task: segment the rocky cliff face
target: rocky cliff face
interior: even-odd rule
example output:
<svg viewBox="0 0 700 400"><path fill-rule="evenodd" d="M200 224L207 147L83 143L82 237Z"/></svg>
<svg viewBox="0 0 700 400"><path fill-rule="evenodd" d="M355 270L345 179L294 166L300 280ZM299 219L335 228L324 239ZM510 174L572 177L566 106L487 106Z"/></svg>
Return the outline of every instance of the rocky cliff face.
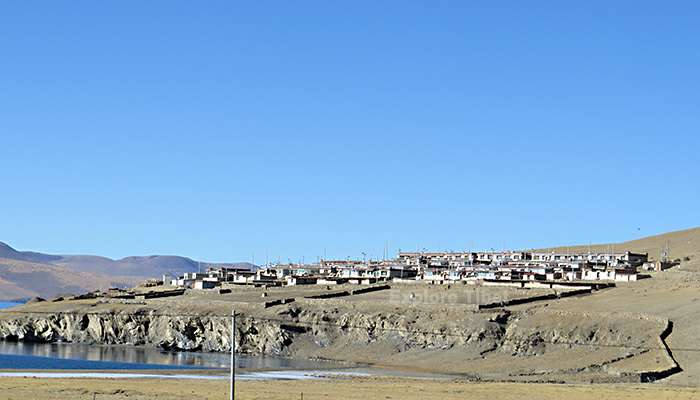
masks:
<svg viewBox="0 0 700 400"><path fill-rule="evenodd" d="M446 349L455 346L475 346L483 350L496 347L505 331L503 321L508 317L497 313L491 318L482 317L465 325L457 323L436 328L430 324L430 315L421 313L409 315L344 313L323 310L306 311L293 307L279 311L275 318L237 317L236 348L238 352L273 355L291 355L302 350L301 346L321 349L348 344L359 345L386 341L397 344L404 351L411 348L432 349ZM98 313L66 314L58 313L38 316L30 315L19 315L12 318L5 317L0 320L0 340L13 341L86 343L91 344L125 344L154 346L169 350L230 351L230 318L203 316L172 316L144 313L138 314Z"/></svg>
<svg viewBox="0 0 700 400"><path fill-rule="evenodd" d="M669 322L656 318L615 314L590 316L580 313L538 311L477 313L460 311L445 314L431 310L409 308L396 312L360 312L343 308L287 305L254 317L243 315L237 318L235 348L241 353L298 357L316 357L361 362L418 367L467 374L512 378L588 372L609 374L613 370L619 377L630 370L637 377L647 364L629 362L659 346L659 335ZM103 312L99 313L57 313L44 315L5 315L0 318L0 340L17 341L146 345L169 350L216 351L230 351L230 318L210 316L166 316L143 310L137 313ZM666 357L663 351L654 355L658 361Z"/></svg>
<svg viewBox="0 0 700 400"><path fill-rule="evenodd" d="M230 347L230 322L225 319L213 317L190 317L146 315L108 314L87 314L79 315L59 314L37 317L23 317L0 321L0 339L10 341L53 342L63 342L97 344L123 344L156 346L164 349L179 350L228 351ZM255 353L274 354L279 353L287 339L285 333L280 327L273 324L244 324L238 327L237 350Z"/></svg>

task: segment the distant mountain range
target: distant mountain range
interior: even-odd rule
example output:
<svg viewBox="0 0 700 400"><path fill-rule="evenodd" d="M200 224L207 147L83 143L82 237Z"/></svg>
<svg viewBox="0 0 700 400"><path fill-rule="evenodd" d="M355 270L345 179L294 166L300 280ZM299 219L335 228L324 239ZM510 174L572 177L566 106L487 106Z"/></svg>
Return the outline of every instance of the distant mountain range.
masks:
<svg viewBox="0 0 700 400"><path fill-rule="evenodd" d="M149 278L161 278L163 274L180 275L186 272L196 272L200 267L204 270L209 267L219 265L255 268L251 263L231 263L223 264L199 262L186 257L162 255L128 257L117 260L99 256L87 255L54 255L28 251L19 251L0 241L0 300L23 299L37 296L46 297L55 296L59 294L76 293L111 287L127 287Z"/></svg>

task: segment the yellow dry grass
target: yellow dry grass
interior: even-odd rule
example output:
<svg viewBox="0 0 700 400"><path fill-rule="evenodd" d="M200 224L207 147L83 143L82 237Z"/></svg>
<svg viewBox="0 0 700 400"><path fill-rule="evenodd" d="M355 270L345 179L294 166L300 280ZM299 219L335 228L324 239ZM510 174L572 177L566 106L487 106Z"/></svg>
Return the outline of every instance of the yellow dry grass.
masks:
<svg viewBox="0 0 700 400"><path fill-rule="evenodd" d="M648 253L650 258L659 259L662 250L668 245L670 258L681 258L700 254L700 228L694 228L685 230L676 231L615 244L601 244L572 246L564 247L564 246L545 249L539 251L572 252L585 252L589 250L593 252L620 251L629 251L641 253Z"/></svg>
<svg viewBox="0 0 700 400"><path fill-rule="evenodd" d="M439 400L462 399L508 400L525 399L557 400L561 399L574 400L626 399L643 400L674 399L700 399L700 388L663 387L652 385L579 385L493 383L476 383L390 378L353 378L345 379L302 381L251 381L237 383L236 400L268 399L273 400L301 399L309 400L318 399L330 400L337 399L359 400L380 399L434 399ZM0 399L26 400L30 399L65 400L94 399L103 400L128 399L135 400L156 399L161 400L180 399L228 399L228 383L224 381L178 381L146 379L130 380L102 379L61 379L1 378L0 383Z"/></svg>

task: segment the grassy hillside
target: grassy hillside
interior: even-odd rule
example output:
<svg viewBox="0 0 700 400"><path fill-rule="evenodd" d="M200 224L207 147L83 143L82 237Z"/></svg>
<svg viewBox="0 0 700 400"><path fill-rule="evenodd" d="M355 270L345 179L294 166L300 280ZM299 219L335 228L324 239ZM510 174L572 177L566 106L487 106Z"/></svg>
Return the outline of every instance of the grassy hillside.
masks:
<svg viewBox="0 0 700 400"><path fill-rule="evenodd" d="M700 255L700 227L651 236L625 242L612 244L604 244L569 246L564 246L537 250L540 251L571 252L577 251L586 252L590 249L591 252L607 251L630 251L635 252L648 253L651 259L659 259L662 249L668 244L670 250L669 257L673 259L678 258L691 257Z"/></svg>

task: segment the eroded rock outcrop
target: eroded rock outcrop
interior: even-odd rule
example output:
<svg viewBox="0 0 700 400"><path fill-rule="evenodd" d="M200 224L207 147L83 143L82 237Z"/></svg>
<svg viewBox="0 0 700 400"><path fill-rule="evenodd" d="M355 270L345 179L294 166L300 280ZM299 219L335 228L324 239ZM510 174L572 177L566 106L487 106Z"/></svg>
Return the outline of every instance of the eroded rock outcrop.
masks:
<svg viewBox="0 0 700 400"><path fill-rule="evenodd" d="M255 316L243 314L237 317L236 352L252 354L328 358L398 365L413 365L418 362L466 374L490 373L494 376L521 377L551 376L585 372L624 376L646 370L644 365L630 361L648 356L651 348L658 352L657 357L665 357L666 350L659 347L659 336L666 328L668 321L643 315L602 314L590 315L563 311L531 310L513 313L503 310L488 313L407 308L396 312L359 312L354 308L332 307L311 302L306 305L287 305ZM161 315L150 309L137 312L80 312L6 316L0 317L0 340L17 341L144 345L170 350L208 351L223 352L230 350L230 318L204 315Z"/></svg>
<svg viewBox="0 0 700 400"><path fill-rule="evenodd" d="M369 344L380 341L390 341L400 345L399 351L413 348L430 349L445 349L454 346L465 346L492 347L501 341L504 330L497 317L487 318L480 316L467 321L458 320L448 324L432 325L429 314L414 313L411 318L400 314L364 314L347 312L307 311L291 307L279 312L277 318L258 318L243 315L237 318L236 351L253 354L292 355L295 341L304 340L313 343L320 349L348 342L356 344ZM0 319L0 340L16 341L146 345L172 350L225 351L230 350L230 319L212 316L171 316L148 313L131 314L123 313L58 313L38 316L26 315Z"/></svg>

